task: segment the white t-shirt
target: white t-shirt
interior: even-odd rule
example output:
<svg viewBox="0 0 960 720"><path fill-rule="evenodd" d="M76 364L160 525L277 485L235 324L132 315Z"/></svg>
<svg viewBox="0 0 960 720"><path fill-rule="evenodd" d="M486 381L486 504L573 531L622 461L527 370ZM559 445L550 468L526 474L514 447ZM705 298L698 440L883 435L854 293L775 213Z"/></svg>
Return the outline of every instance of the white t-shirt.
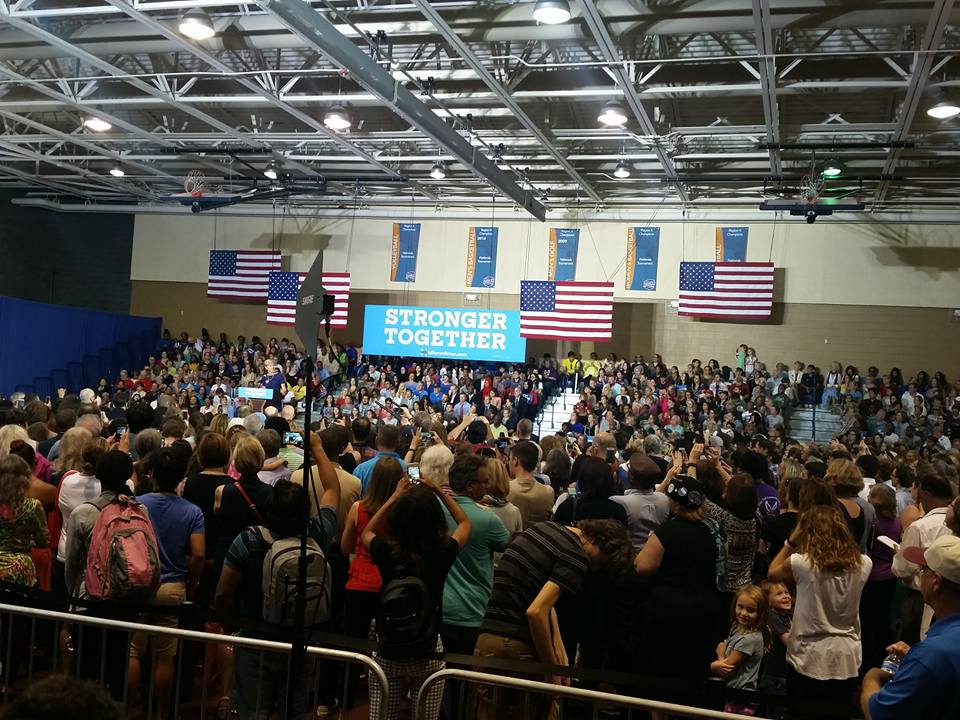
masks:
<svg viewBox="0 0 960 720"><path fill-rule="evenodd" d="M66 530L70 515L76 507L87 502L91 502L101 495L101 483L94 475L84 475L77 472L64 475L61 481L58 502L63 519L57 550L57 559L61 562L65 562Z"/></svg>
<svg viewBox="0 0 960 720"><path fill-rule="evenodd" d="M787 652L787 660L801 675L820 680L841 680L856 677L862 660L860 619L858 610L861 593L872 568L872 559L862 554L860 567L846 573L824 572L814 569L806 554L794 554L790 558L792 572L796 582L796 604Z"/></svg>

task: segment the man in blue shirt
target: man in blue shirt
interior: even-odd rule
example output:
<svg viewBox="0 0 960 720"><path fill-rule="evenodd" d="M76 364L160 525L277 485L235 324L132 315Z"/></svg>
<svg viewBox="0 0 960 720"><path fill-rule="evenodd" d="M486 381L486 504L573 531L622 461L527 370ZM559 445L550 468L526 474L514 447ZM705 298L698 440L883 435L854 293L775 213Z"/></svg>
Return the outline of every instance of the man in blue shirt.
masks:
<svg viewBox="0 0 960 720"><path fill-rule="evenodd" d="M388 456L395 458L406 473L407 465L403 458L396 451L399 445L400 433L397 426L380 423L376 435L377 454L370 459L357 465L353 472L354 476L361 480L361 494L365 493L366 488L375 466L381 457Z"/></svg>
<svg viewBox="0 0 960 720"><path fill-rule="evenodd" d="M188 457L173 447L159 448L152 456L153 476L156 491L136 498L146 507L157 540L161 575L161 584L152 603L156 605L178 606L187 600L199 581L205 563L205 531L203 514L199 507L177 495L176 490L185 475ZM154 639L155 651L153 658L156 695L161 717L168 717L174 678L174 662L177 650L176 638L160 636ZM135 632L130 649L130 676L135 683L140 681L140 659L148 654L147 635ZM151 616L147 621L160 626L174 627L178 624L176 614Z"/></svg>
<svg viewBox="0 0 960 720"><path fill-rule="evenodd" d="M894 675L875 667L866 674L862 685L861 704L866 720L898 720L906 718L960 718L960 538L948 534L937 539L927 548L911 547L903 551L907 559L921 566L920 586L924 601L933 608L936 619L924 640L911 648L901 641L887 650L904 657Z"/></svg>

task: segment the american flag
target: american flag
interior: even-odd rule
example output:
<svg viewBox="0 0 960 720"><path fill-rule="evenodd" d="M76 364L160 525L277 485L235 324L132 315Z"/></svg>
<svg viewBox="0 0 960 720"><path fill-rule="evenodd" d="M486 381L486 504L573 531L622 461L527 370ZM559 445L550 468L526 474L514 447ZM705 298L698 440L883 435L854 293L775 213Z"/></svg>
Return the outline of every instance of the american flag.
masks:
<svg viewBox="0 0 960 720"><path fill-rule="evenodd" d="M266 299L268 291L268 278L270 271L281 269L281 253L277 250L212 250L210 254L208 281L208 296Z"/></svg>
<svg viewBox="0 0 960 720"><path fill-rule="evenodd" d="M611 340L614 284L605 282L545 281L521 281L520 308L521 336L528 338L594 341L607 341Z"/></svg>
<svg viewBox="0 0 960 720"><path fill-rule="evenodd" d="M283 272L275 271L270 273L267 312L267 324L294 325L299 289L308 273L298 272ZM322 282L326 292L335 296L335 311L331 318L331 327L346 327L348 316L348 306L350 283L350 273L330 273L322 274Z"/></svg>
<svg viewBox="0 0 960 720"><path fill-rule="evenodd" d="M771 317L773 296L774 268L773 263L719 262L680 262L679 300L678 313L685 316L698 317L743 319L762 319Z"/></svg>

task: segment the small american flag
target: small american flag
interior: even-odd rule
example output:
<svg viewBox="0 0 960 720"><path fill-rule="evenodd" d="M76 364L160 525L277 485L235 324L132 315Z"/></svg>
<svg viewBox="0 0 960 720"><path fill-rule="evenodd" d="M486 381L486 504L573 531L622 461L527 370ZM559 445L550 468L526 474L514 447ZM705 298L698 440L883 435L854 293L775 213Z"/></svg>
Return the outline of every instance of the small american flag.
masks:
<svg viewBox="0 0 960 720"><path fill-rule="evenodd" d="M611 340L614 284L605 282L545 281L521 281L520 308L521 336L529 338L594 341L607 341Z"/></svg>
<svg viewBox="0 0 960 720"><path fill-rule="evenodd" d="M719 262L680 262L679 300L678 314L693 317L744 319L768 319L772 312L774 273L773 263Z"/></svg>
<svg viewBox="0 0 960 720"><path fill-rule="evenodd" d="M265 299L268 293L269 272L281 269L281 252L273 250L215 250L210 252L210 258L208 278L208 296Z"/></svg>
<svg viewBox="0 0 960 720"><path fill-rule="evenodd" d="M267 324L294 325L300 285L301 286L308 273L275 271L270 273L267 312ZM323 273L322 282L327 293L335 296L335 311L331 318L331 327L346 327L348 316L348 306L350 283L350 273Z"/></svg>

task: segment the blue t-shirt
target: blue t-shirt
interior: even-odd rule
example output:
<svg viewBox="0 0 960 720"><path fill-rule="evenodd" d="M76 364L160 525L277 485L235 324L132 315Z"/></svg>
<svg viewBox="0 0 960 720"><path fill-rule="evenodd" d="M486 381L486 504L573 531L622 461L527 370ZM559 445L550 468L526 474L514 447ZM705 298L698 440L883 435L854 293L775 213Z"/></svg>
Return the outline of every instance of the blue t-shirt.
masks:
<svg viewBox="0 0 960 720"><path fill-rule="evenodd" d="M136 497L147 509L157 539L160 556L161 582L178 582L187 580L187 570L186 559L190 549L190 536L196 534L205 534L204 519L201 509L184 498L175 495L155 493Z"/></svg>
<svg viewBox="0 0 960 720"><path fill-rule="evenodd" d="M894 676L869 702L870 715L875 720L899 720L905 718L960 718L960 615L951 615L932 624L925 640L912 647Z"/></svg>
<svg viewBox="0 0 960 720"><path fill-rule="evenodd" d="M392 457L398 460L405 473L407 469L407 463L397 453L380 451L372 458L357 465L354 470L353 475L361 480L361 492L364 493L373 471L374 467L381 457L386 456Z"/></svg>

